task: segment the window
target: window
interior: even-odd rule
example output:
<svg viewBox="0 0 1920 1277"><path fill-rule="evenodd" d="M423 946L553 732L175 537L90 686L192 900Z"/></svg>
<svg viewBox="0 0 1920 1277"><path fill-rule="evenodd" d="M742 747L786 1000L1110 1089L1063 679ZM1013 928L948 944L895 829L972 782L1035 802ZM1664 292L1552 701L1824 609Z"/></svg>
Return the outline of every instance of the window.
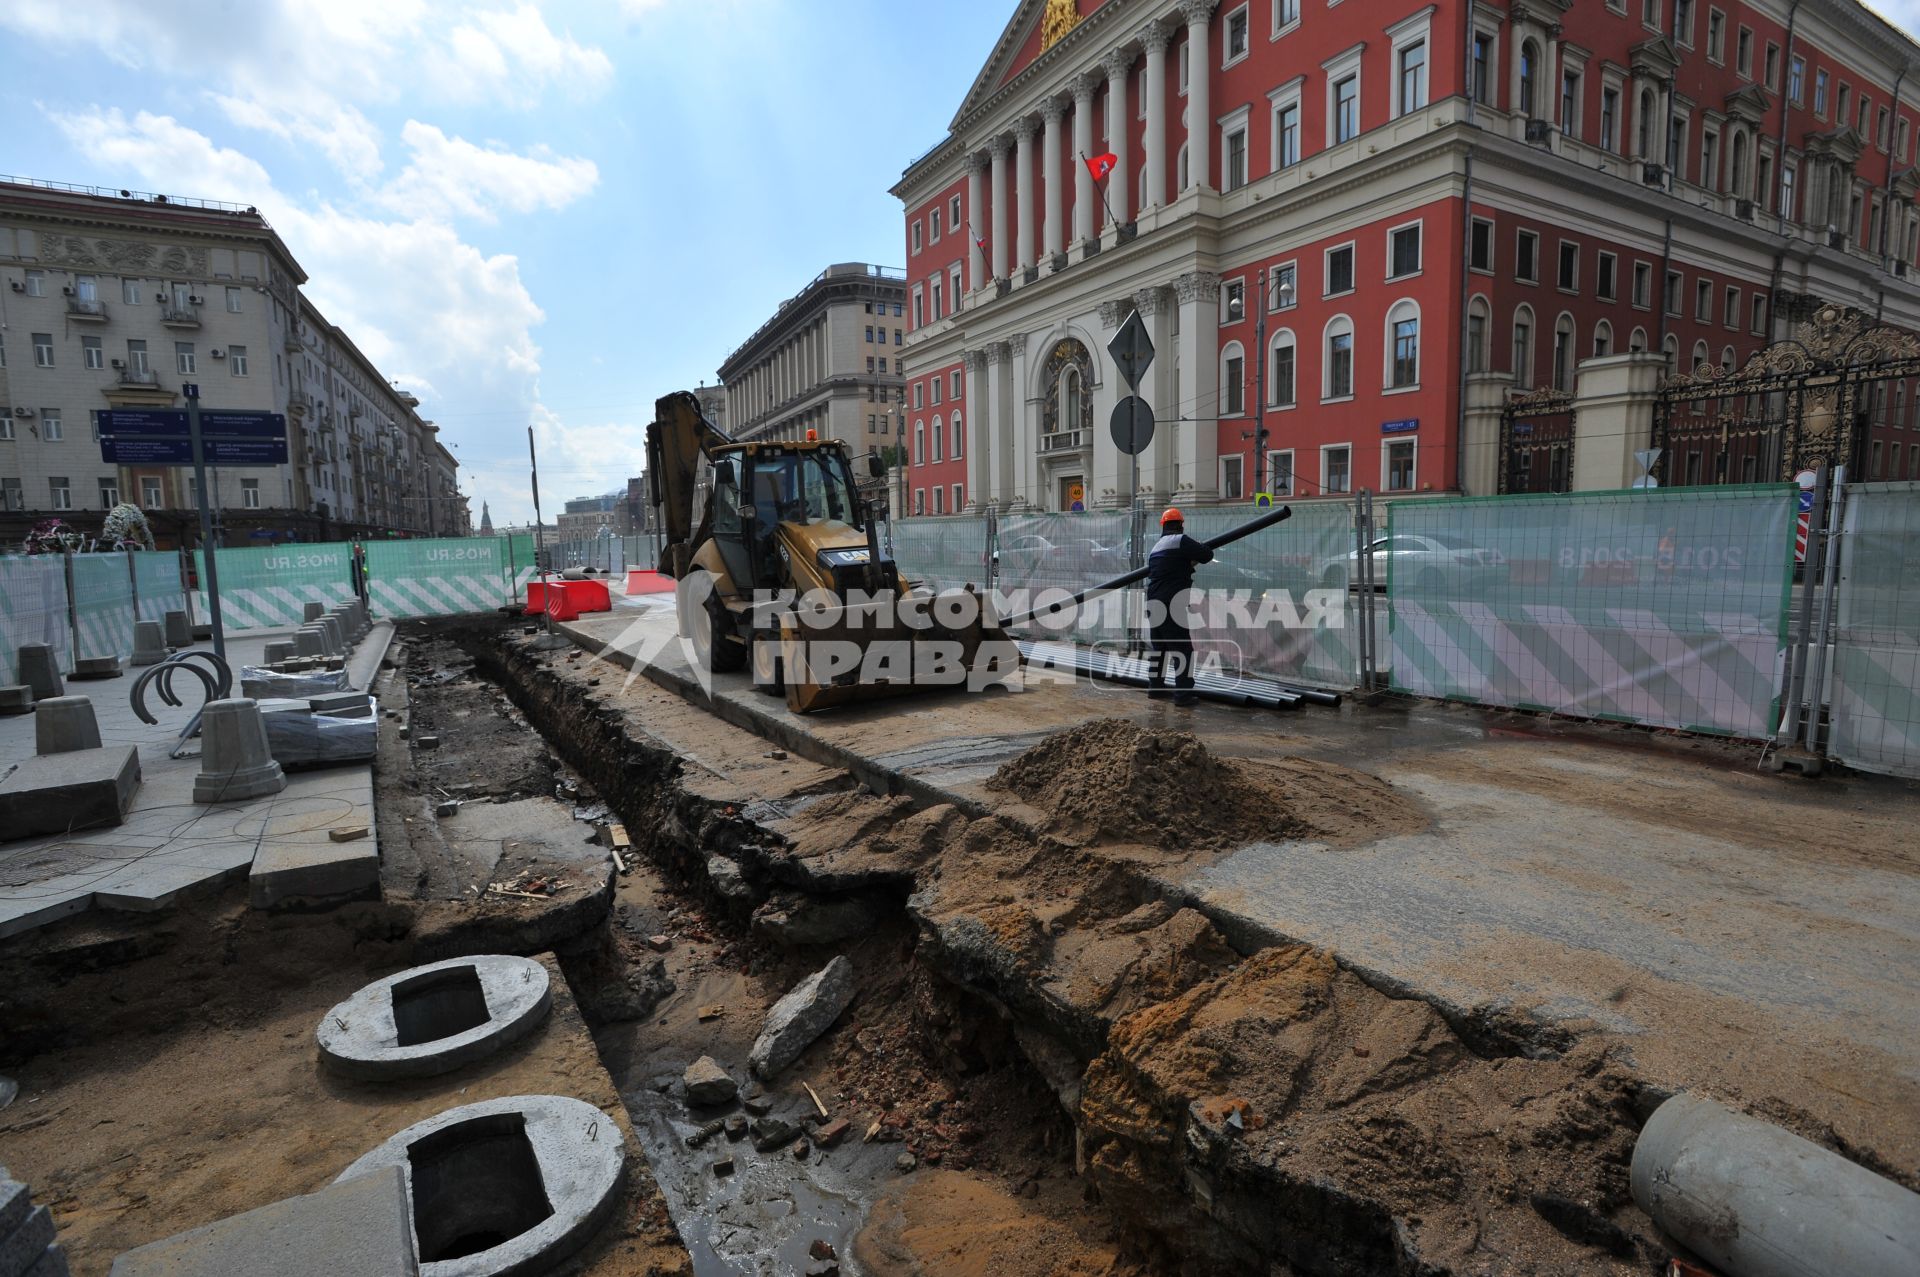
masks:
<svg viewBox="0 0 1920 1277"><path fill-rule="evenodd" d="M1722 314L1722 322L1728 327L1738 327L1740 312L1740 289L1729 285L1725 290Z"/></svg>
<svg viewBox="0 0 1920 1277"><path fill-rule="evenodd" d="M1573 366L1576 336L1574 322L1570 316L1563 313L1556 322L1551 367L1553 389L1567 391L1572 389L1574 370Z"/></svg>
<svg viewBox="0 0 1920 1277"><path fill-rule="evenodd" d="M925 385L921 382L915 381L913 388L913 408L917 410L924 407Z"/></svg>
<svg viewBox="0 0 1920 1277"><path fill-rule="evenodd" d="M99 370L105 367L104 351L101 338L94 336L82 336L84 368L91 370Z"/></svg>
<svg viewBox="0 0 1920 1277"><path fill-rule="evenodd" d="M1674 27L1673 36L1676 42L1690 49L1693 45L1693 23L1694 11L1693 0L1674 0Z"/></svg>
<svg viewBox="0 0 1920 1277"><path fill-rule="evenodd" d="M1245 279L1235 279L1224 283L1221 292L1221 306L1220 323L1225 324L1237 323L1247 317L1244 300L1245 296Z"/></svg>
<svg viewBox="0 0 1920 1277"><path fill-rule="evenodd" d="M1616 299L1616 277L1617 259L1615 254L1603 251L1598 254L1595 287L1596 296L1603 300L1612 301Z"/></svg>
<svg viewBox="0 0 1920 1277"><path fill-rule="evenodd" d="M1332 85L1332 109L1330 117L1331 128L1330 145L1335 145L1349 141L1359 134L1358 106L1359 78L1356 72L1342 77Z"/></svg>
<svg viewBox="0 0 1920 1277"><path fill-rule="evenodd" d="M1736 70L1742 77L1751 80L1753 73L1753 31L1743 25L1738 31L1736 39Z"/></svg>
<svg viewBox="0 0 1920 1277"><path fill-rule="evenodd" d="M1636 158L1651 160L1653 155L1651 140L1653 135L1654 94L1649 90L1643 90L1640 95L1636 129Z"/></svg>
<svg viewBox="0 0 1920 1277"><path fill-rule="evenodd" d="M1569 70L1563 73L1561 89L1560 112L1560 127L1567 134L1578 137L1580 132L1581 73Z"/></svg>
<svg viewBox="0 0 1920 1277"><path fill-rule="evenodd" d="M70 486L66 476L49 476L50 509L63 511L72 509Z"/></svg>
<svg viewBox="0 0 1920 1277"><path fill-rule="evenodd" d="M1329 297L1353 291L1354 285L1354 250L1351 244L1325 251L1325 284L1323 295Z"/></svg>
<svg viewBox="0 0 1920 1277"><path fill-rule="evenodd" d="M1249 11L1245 4L1227 16L1225 36L1223 43L1223 68L1231 66L1248 55L1249 49Z"/></svg>
<svg viewBox="0 0 1920 1277"><path fill-rule="evenodd" d="M954 513L961 512L963 508L963 485L957 483L952 485L952 501L951 508Z"/></svg>
<svg viewBox="0 0 1920 1277"><path fill-rule="evenodd" d="M1711 130L1703 129L1702 140L1701 160L1698 178L1699 184L1709 190L1717 191L1719 187L1718 176L1718 151L1719 135Z"/></svg>
<svg viewBox="0 0 1920 1277"><path fill-rule="evenodd" d="M1764 62L1764 83L1769 90L1777 90L1778 86L1780 47L1770 41L1766 47ZM1799 97L1797 89L1792 95L1794 101L1798 103Z"/></svg>
<svg viewBox="0 0 1920 1277"><path fill-rule="evenodd" d="M1540 61L1539 47L1533 40L1526 40L1521 44L1520 57L1519 112L1528 119L1537 118L1538 80Z"/></svg>
<svg viewBox="0 0 1920 1277"><path fill-rule="evenodd" d="M1712 316L1712 284L1710 280L1702 279L1696 282L1696 296L1695 317L1699 322L1710 323Z"/></svg>
<svg viewBox="0 0 1920 1277"><path fill-rule="evenodd" d="M1222 500L1239 500L1244 498L1243 481L1244 457L1238 454L1232 454L1219 457L1220 479L1219 495Z"/></svg>
<svg viewBox="0 0 1920 1277"><path fill-rule="evenodd" d="M1288 262L1270 270L1268 277L1269 296L1268 311L1292 309L1298 303L1296 263Z"/></svg>
<svg viewBox="0 0 1920 1277"><path fill-rule="evenodd" d="M1277 36L1300 21L1300 0L1274 0L1273 11L1273 32Z"/></svg>
<svg viewBox="0 0 1920 1277"><path fill-rule="evenodd" d="M1422 108L1427 104L1427 46L1424 40L1402 47L1398 53L1397 82L1397 115L1404 115Z"/></svg>
<svg viewBox="0 0 1920 1277"><path fill-rule="evenodd" d="M878 361L878 371L883 374L887 372L887 359L881 356Z"/></svg>
<svg viewBox="0 0 1920 1277"><path fill-rule="evenodd" d="M1484 105L1493 105L1492 92L1494 53L1494 36L1484 32L1476 32L1472 39L1472 94L1474 102Z"/></svg>
<svg viewBox="0 0 1920 1277"><path fill-rule="evenodd" d="M1289 496L1294 494L1294 455L1291 449L1268 453L1269 482L1266 491L1273 496Z"/></svg>
<svg viewBox="0 0 1920 1277"><path fill-rule="evenodd" d="M1533 353L1532 313L1529 308L1523 306L1516 312L1512 333L1512 375L1517 389L1530 389L1533 383L1532 371Z"/></svg>
<svg viewBox="0 0 1920 1277"><path fill-rule="evenodd" d="M1351 491L1351 448L1347 444L1322 447L1322 491L1326 494L1342 494Z"/></svg>
<svg viewBox="0 0 1920 1277"><path fill-rule="evenodd" d="M228 363L231 376L245 378L248 374L248 363L247 348L243 345L236 345L228 347Z"/></svg>
<svg viewBox="0 0 1920 1277"><path fill-rule="evenodd" d="M1269 407L1291 407L1296 401L1296 345L1293 331L1284 329L1273 336L1270 346L1266 377L1268 402Z"/></svg>
<svg viewBox="0 0 1920 1277"><path fill-rule="evenodd" d="M141 504L144 509L153 510L161 508L162 500L160 479L152 476L141 477Z"/></svg>
<svg viewBox="0 0 1920 1277"><path fill-rule="evenodd" d="M1417 224L1396 228L1389 232L1389 279L1419 274L1421 267L1422 226Z"/></svg>
<svg viewBox="0 0 1920 1277"><path fill-rule="evenodd" d="M1791 102L1796 105L1803 105L1806 67L1805 58L1796 56L1790 60L1788 80L1788 95ZM1770 61L1774 52L1774 47L1769 45Z"/></svg>
<svg viewBox="0 0 1920 1277"><path fill-rule="evenodd" d="M1476 297L1470 302L1467 322L1468 372L1479 373L1488 371L1488 350L1489 310L1487 303L1483 298Z"/></svg>
<svg viewBox="0 0 1920 1277"><path fill-rule="evenodd" d="M922 250L922 226L920 220L916 219L910 225L910 236L911 252L916 255Z"/></svg>
<svg viewBox="0 0 1920 1277"><path fill-rule="evenodd" d="M1750 311L1750 332L1757 335L1765 332L1765 299L1763 295L1756 293L1751 302ZM1916 398L1916 403L1920 406L1920 398Z"/></svg>
<svg viewBox="0 0 1920 1277"><path fill-rule="evenodd" d="M29 269L24 272L25 294L31 297L45 297L45 275L43 270Z"/></svg>
<svg viewBox="0 0 1920 1277"><path fill-rule="evenodd" d="M1384 449L1383 480L1385 489L1389 491L1413 491L1415 484L1415 458L1416 444L1414 440L1393 440L1386 443Z"/></svg>
<svg viewBox="0 0 1920 1277"><path fill-rule="evenodd" d="M1323 399L1331 400L1350 397L1353 393L1353 330L1351 322L1344 316L1337 316L1328 323L1325 332L1325 353L1323 385Z"/></svg>
<svg viewBox="0 0 1920 1277"><path fill-rule="evenodd" d="M1816 71L1813 107L1815 114L1824 118L1827 112L1827 104L1829 80L1829 74L1825 69Z"/></svg>
<svg viewBox="0 0 1920 1277"><path fill-rule="evenodd" d="M932 514L939 515L944 513L943 505L944 491L942 487L936 485L931 489L932 497Z"/></svg>
<svg viewBox="0 0 1920 1277"><path fill-rule="evenodd" d="M1595 328L1593 344L1593 356L1597 358L1603 358L1612 354L1612 330L1609 321L1603 319L1598 322Z"/></svg>
<svg viewBox="0 0 1920 1277"><path fill-rule="evenodd" d="M124 304L131 305L140 304L141 297L138 281L133 279L122 279L122 299Z"/></svg>
<svg viewBox="0 0 1920 1277"><path fill-rule="evenodd" d="M34 352L34 362L37 367L50 368L55 366L52 334L47 333L32 333L31 340Z"/></svg>
<svg viewBox="0 0 1920 1277"><path fill-rule="evenodd" d="M943 417L937 413L931 420L928 436L931 447L931 461L936 463L945 460L945 439Z"/></svg>
<svg viewBox="0 0 1920 1277"><path fill-rule="evenodd" d="M1228 129L1223 135L1223 167L1224 187L1226 191L1236 190L1245 185L1248 179L1247 151L1248 135L1246 126L1243 122L1239 127Z"/></svg>
<svg viewBox="0 0 1920 1277"><path fill-rule="evenodd" d="M1417 387L1419 382L1419 316L1417 306L1410 301L1401 301L1390 310L1388 318L1389 355L1387 384L1389 389L1408 389Z"/></svg>
<svg viewBox="0 0 1920 1277"><path fill-rule="evenodd" d="M13 441L15 437L15 430L13 417L8 409L0 408L0 441Z"/></svg>
<svg viewBox="0 0 1920 1277"><path fill-rule="evenodd" d="M129 339L127 343L128 352L127 361L127 373L135 377L144 378L150 374L147 345L145 339Z"/></svg>
<svg viewBox="0 0 1920 1277"><path fill-rule="evenodd" d="M943 317L943 281L936 275L930 282L930 292L931 300L930 319L936 321Z"/></svg>
<svg viewBox="0 0 1920 1277"><path fill-rule="evenodd" d="M195 352L193 343L183 342L175 342L176 370L180 375L193 375L196 370Z"/></svg>
<svg viewBox="0 0 1920 1277"><path fill-rule="evenodd" d="M1664 307L1666 314L1677 316L1682 313L1682 305L1681 288L1683 280L1681 272L1668 271L1665 278Z"/></svg>
<svg viewBox="0 0 1920 1277"><path fill-rule="evenodd" d="M1222 416L1237 416L1245 413L1245 362L1241 346L1237 343L1231 343L1224 349L1221 371L1221 394Z"/></svg>
<svg viewBox="0 0 1920 1277"><path fill-rule="evenodd" d="M925 465L925 423L921 420L915 420L914 428L913 465Z"/></svg>
<svg viewBox="0 0 1920 1277"><path fill-rule="evenodd" d="M110 511L120 504L117 480L110 478L102 478L97 480L97 485L100 508L104 511Z"/></svg>
<svg viewBox="0 0 1920 1277"><path fill-rule="evenodd" d="M242 313L242 291L239 287L229 286L224 289L226 309L229 313Z"/></svg>
<svg viewBox="0 0 1920 1277"><path fill-rule="evenodd" d="M956 311L960 309L963 294L962 275L962 264L957 261L949 267L947 296L951 299L952 308Z"/></svg>
<svg viewBox="0 0 1920 1277"><path fill-rule="evenodd" d="M47 442L62 441L64 434L60 408L44 408L40 409L42 439Z"/></svg>
<svg viewBox="0 0 1920 1277"><path fill-rule="evenodd" d="M1725 16L1719 9L1709 9L1707 32L1707 57L1716 64L1724 61Z"/></svg>
<svg viewBox="0 0 1920 1277"><path fill-rule="evenodd" d="M1273 166L1276 170L1290 167L1300 162L1300 109L1296 91L1296 98L1276 104L1273 115L1274 139Z"/></svg>
<svg viewBox="0 0 1920 1277"><path fill-rule="evenodd" d="M1517 233L1515 279L1522 282L1538 283L1538 235L1531 231L1522 230Z"/></svg>
<svg viewBox="0 0 1920 1277"><path fill-rule="evenodd" d="M951 414L949 425L952 440L950 454L953 459L961 459L964 454L964 445L961 413L956 410Z"/></svg>
<svg viewBox="0 0 1920 1277"><path fill-rule="evenodd" d="M1558 246L1558 260L1557 283L1558 288L1564 291L1576 291L1578 287L1579 248L1577 243L1561 240Z"/></svg>
<svg viewBox="0 0 1920 1277"><path fill-rule="evenodd" d="M1795 220L1795 186L1796 170L1791 166L1783 166L1781 173L1780 193L1778 215L1787 221Z"/></svg>
<svg viewBox="0 0 1920 1277"><path fill-rule="evenodd" d="M937 406L943 402L944 380L936 374L928 383L930 394L930 401L932 405Z"/></svg>
<svg viewBox="0 0 1920 1277"><path fill-rule="evenodd" d="M1849 111L1851 100L1851 88L1843 82L1839 87L1838 92L1835 118L1837 123L1845 126L1849 121Z"/></svg>
<svg viewBox="0 0 1920 1277"><path fill-rule="evenodd" d="M1491 273L1494 269L1493 250L1494 224L1491 220L1475 217L1471 224L1470 255L1470 268L1476 271Z"/></svg>
<svg viewBox="0 0 1920 1277"><path fill-rule="evenodd" d="M950 373L950 397L956 400L960 399L962 395L962 370L956 369Z"/></svg>
<svg viewBox="0 0 1920 1277"><path fill-rule="evenodd" d="M948 208L949 224L956 232L962 227L961 197L957 194L950 198Z"/></svg>
<svg viewBox="0 0 1920 1277"><path fill-rule="evenodd" d="M942 210L936 207L929 213L928 228L928 243L938 243L942 235Z"/></svg>

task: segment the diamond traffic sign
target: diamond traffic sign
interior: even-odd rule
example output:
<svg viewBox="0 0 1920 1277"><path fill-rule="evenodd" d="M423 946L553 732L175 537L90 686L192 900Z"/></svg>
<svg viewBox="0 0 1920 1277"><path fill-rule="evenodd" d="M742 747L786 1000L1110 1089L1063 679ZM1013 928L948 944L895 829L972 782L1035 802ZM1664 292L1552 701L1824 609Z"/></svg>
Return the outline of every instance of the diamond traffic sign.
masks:
<svg viewBox="0 0 1920 1277"><path fill-rule="evenodd" d="M1122 379L1130 388L1138 389L1140 379L1153 361L1155 350L1145 325L1137 310L1132 312L1107 347Z"/></svg>

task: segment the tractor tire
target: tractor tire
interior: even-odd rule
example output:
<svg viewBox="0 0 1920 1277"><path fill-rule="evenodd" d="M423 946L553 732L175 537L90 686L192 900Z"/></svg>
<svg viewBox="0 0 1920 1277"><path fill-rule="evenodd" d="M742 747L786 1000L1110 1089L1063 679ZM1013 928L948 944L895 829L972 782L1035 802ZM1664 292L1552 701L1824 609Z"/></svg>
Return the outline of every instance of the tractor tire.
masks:
<svg viewBox="0 0 1920 1277"><path fill-rule="evenodd" d="M744 646L728 637L732 631L732 621L718 595L712 588L711 573L696 571L690 573L678 583L676 591L676 610L680 634L692 644L696 664L714 673L738 672L746 666L748 654Z"/></svg>
<svg viewBox="0 0 1920 1277"><path fill-rule="evenodd" d="M751 660L755 689L768 696L785 698L784 672L778 639L762 636L755 639L751 646Z"/></svg>

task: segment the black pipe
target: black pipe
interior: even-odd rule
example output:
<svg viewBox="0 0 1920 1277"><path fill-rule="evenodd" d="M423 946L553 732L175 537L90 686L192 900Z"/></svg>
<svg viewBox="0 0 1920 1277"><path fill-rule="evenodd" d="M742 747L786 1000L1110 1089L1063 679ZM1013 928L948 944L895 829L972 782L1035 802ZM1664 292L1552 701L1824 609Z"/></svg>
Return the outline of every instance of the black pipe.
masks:
<svg viewBox="0 0 1920 1277"><path fill-rule="evenodd" d="M1010 627L1077 606L1094 596L1110 592L1145 578L1150 569L1143 567L1088 588L1069 598L1020 615L1003 619L1001 625ZM1210 541L1201 543L1211 550L1216 550L1291 517L1291 506L1283 505L1276 510L1229 531Z"/></svg>

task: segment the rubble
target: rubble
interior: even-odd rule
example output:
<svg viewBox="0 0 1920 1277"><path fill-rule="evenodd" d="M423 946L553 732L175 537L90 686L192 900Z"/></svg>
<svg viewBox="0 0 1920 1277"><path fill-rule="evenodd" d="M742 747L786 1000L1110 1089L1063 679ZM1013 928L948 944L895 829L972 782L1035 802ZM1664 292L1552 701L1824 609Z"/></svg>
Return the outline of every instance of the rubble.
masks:
<svg viewBox="0 0 1920 1277"><path fill-rule="evenodd" d="M773 1006L749 1056L752 1071L762 1079L771 1079L795 1061L845 1010L854 996L854 975L852 965L843 954L788 992Z"/></svg>
<svg viewBox="0 0 1920 1277"><path fill-rule="evenodd" d="M751 924L755 932L774 943L789 947L833 944L869 933L883 918L882 906L868 898L817 899L793 892L781 892L768 899L755 910Z"/></svg>
<svg viewBox="0 0 1920 1277"><path fill-rule="evenodd" d="M721 1065L709 1056L702 1056L687 1067L683 1077L688 1103L696 1107L714 1107L731 1102L738 1092L737 1084Z"/></svg>

